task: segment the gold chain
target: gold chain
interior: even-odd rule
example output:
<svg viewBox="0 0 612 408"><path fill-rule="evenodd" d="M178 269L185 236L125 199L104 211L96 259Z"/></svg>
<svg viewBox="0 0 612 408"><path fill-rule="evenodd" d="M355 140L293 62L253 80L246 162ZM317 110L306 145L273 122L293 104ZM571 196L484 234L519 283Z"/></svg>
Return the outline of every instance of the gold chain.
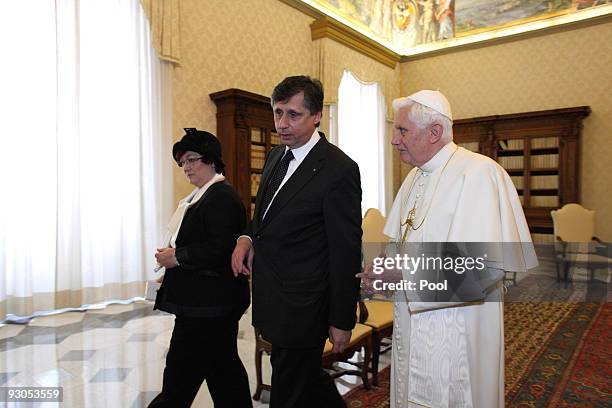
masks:
<svg viewBox="0 0 612 408"><path fill-rule="evenodd" d="M438 187L443 174L448 164L458 150L458 145L453 152L444 165L439 176L437 181L433 192L424 215L420 223L415 227L414 225L416 217L416 198L414 205L409 211L407 216L404 222L402 222L400 217L400 232L402 227L405 227L402 236L401 243L404 243L406 239L409 230L417 231L423 225L426 218L428 214L430 209ZM409 200L415 185L416 181L416 176L409 190L407 201Z"/></svg>

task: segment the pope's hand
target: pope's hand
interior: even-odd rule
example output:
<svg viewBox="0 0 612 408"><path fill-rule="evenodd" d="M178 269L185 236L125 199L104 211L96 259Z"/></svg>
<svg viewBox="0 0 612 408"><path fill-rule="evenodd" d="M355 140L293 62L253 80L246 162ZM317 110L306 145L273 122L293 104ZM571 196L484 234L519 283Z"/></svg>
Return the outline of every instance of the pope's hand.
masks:
<svg viewBox="0 0 612 408"><path fill-rule="evenodd" d="M385 254L382 254L377 258L383 260L378 262L379 264L376 269L373 261L367 264L362 272L355 275L361 279L361 286L362 290L367 297L375 293L374 282L377 281L381 283L396 283L401 281L402 277L401 271L395 268L384 268L380 265L384 265Z"/></svg>

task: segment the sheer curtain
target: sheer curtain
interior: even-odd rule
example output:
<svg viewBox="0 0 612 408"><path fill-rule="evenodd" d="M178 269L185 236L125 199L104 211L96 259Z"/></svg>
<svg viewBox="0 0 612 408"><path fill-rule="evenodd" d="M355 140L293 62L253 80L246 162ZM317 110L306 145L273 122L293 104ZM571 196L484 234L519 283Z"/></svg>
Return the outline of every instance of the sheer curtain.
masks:
<svg viewBox="0 0 612 408"><path fill-rule="evenodd" d="M0 181L3 190L0 205L0 321L10 314L25 316L38 311L77 306L112 299L123 299L144 294L144 281L152 276L153 254L161 236L162 222L171 210L168 143L163 136L169 127L168 84L170 67L161 63L152 50L148 23L137 0L117 1L90 1L64 0L32 2L12 0L0 2L0 44L5 57L0 65Z"/></svg>
<svg viewBox="0 0 612 408"><path fill-rule="evenodd" d="M386 114L386 106L380 83L366 83L357 79L350 71L345 70L339 86L337 114L338 118L338 146L359 165L361 177L362 191L362 210L363 214L369 208L378 208L384 216L391 203L392 168Z"/></svg>

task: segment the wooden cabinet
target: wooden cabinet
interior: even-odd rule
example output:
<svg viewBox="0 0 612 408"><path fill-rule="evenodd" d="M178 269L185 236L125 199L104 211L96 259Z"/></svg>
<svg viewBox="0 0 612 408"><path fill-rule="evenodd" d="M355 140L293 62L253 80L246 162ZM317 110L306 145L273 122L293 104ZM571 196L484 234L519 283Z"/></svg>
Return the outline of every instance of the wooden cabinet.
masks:
<svg viewBox="0 0 612 408"><path fill-rule="evenodd" d="M580 202L580 138L583 119L590 114L590 108L586 106L579 107L455 120L453 129L455 142L464 147L491 157L503 166L512 178L520 197L531 232L538 234L552 234L553 223L549 212L571 202Z"/></svg>
<svg viewBox="0 0 612 408"><path fill-rule="evenodd" d="M242 199L250 218L253 213L255 200L266 155L272 148L281 143L275 129L273 114L269 98L264 96L237 89L228 89L223 91L210 94L210 98L214 101L217 107L217 136L221 142L224 161L226 165L226 177L235 188Z"/></svg>

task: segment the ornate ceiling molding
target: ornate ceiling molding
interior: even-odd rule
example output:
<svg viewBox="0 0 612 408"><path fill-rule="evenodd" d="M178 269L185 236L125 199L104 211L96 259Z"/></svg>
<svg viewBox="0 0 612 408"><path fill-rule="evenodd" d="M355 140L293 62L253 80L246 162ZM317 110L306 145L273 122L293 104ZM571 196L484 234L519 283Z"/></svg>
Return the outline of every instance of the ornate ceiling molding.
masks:
<svg viewBox="0 0 612 408"><path fill-rule="evenodd" d="M405 52L400 53L363 33L358 29L336 19L334 14L309 4L311 0L279 0L284 3L315 19L311 26L312 39L330 38L392 68L399 62L401 63L468 50L545 35L565 30L569 30L609 22L612 18L612 3L569 13L563 13L547 18L527 18L521 23L510 23L493 29L467 35L459 35L452 39L434 43L420 44Z"/></svg>
<svg viewBox="0 0 612 408"><path fill-rule="evenodd" d="M322 38L330 38L371 58L391 68L395 68L396 64L400 61L401 57L400 55L384 47L376 42L357 32L336 21L324 16L314 21L311 25L311 35L313 41Z"/></svg>
<svg viewBox="0 0 612 408"><path fill-rule="evenodd" d="M401 56L362 34L347 26L329 17L304 3L294 0L279 0L282 2L316 19L311 25L311 36L313 41L323 38L329 38L363 54L391 68L395 68L396 64L400 62Z"/></svg>

